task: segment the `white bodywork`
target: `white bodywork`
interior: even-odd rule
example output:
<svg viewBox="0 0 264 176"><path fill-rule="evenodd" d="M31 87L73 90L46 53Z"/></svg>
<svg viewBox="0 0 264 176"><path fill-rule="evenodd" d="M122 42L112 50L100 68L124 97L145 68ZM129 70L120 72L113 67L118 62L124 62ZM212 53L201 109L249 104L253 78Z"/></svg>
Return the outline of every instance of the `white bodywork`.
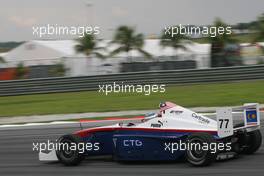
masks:
<svg viewBox="0 0 264 176"><path fill-rule="evenodd" d="M55 149L52 150L48 153L39 152L39 160L42 161L58 161L58 160Z"/></svg>
<svg viewBox="0 0 264 176"><path fill-rule="evenodd" d="M161 123L162 124L159 128L168 129L189 130L196 130L203 131L201 130L208 131L216 131L217 129L217 125L216 121L205 116L194 112L190 110L180 106L177 105L175 106L167 109L162 112L161 113L161 117L159 117L153 118L143 123L136 125L137 128L156 128L152 125Z"/></svg>

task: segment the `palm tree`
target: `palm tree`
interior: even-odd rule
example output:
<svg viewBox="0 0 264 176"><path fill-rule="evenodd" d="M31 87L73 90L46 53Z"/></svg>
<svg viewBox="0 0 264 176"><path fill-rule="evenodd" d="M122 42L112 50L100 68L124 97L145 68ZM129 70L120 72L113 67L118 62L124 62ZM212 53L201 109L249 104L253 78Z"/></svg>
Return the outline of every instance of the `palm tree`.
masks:
<svg viewBox="0 0 264 176"><path fill-rule="evenodd" d="M264 41L264 13L260 16L259 16L257 21L255 29L256 31L256 35L254 39L254 42L260 41Z"/></svg>
<svg viewBox="0 0 264 176"><path fill-rule="evenodd" d="M4 63L5 62L3 57L0 56L0 63Z"/></svg>
<svg viewBox="0 0 264 176"><path fill-rule="evenodd" d="M260 17L259 15L257 22L256 20L256 24L253 28L253 30L255 30L256 31L255 35L253 39L253 43L259 42L263 42L264 40L264 12ZM261 50L263 55L264 55L264 47L260 45ZM261 63L264 61L258 61Z"/></svg>
<svg viewBox="0 0 264 176"><path fill-rule="evenodd" d="M136 34L136 33L134 28L126 26L120 26L117 30L114 37L113 41L111 43L117 44L120 46L111 52L111 56L115 55L122 52L126 52L127 53L127 57L130 58L130 51L135 50L139 52L145 56L145 57L150 58L151 56L152 55L142 49L144 45L144 37L142 33Z"/></svg>
<svg viewBox="0 0 264 176"><path fill-rule="evenodd" d="M175 51L179 49L187 50L187 49L184 44L189 43L188 40L189 38L186 36L178 33L173 35L171 35L171 34L164 31L163 30L161 37L160 45L164 47L172 47Z"/></svg>
<svg viewBox="0 0 264 176"><path fill-rule="evenodd" d="M209 40L211 43L211 67L227 66L229 65L229 61L228 60L224 55L224 50L226 45L229 44L238 42L233 38L234 37L230 34L225 33L221 35L217 33L215 37L213 37L209 36ZM219 27L223 27L226 28L227 26L221 19L217 18L214 23L213 25L217 30Z"/></svg>
<svg viewBox="0 0 264 176"><path fill-rule="evenodd" d="M83 53L87 56L94 55L99 58L105 58L105 56L98 51L105 49L102 47L97 47L97 41L94 35L90 34L86 34L85 36L79 39L78 38L78 43L75 47L76 51L82 53Z"/></svg>

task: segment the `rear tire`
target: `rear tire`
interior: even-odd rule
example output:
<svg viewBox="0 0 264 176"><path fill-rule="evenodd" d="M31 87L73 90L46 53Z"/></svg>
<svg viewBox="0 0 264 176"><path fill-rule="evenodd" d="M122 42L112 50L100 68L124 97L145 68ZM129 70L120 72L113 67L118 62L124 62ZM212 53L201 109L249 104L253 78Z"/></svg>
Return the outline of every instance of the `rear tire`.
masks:
<svg viewBox="0 0 264 176"><path fill-rule="evenodd" d="M75 166L79 164L84 158L84 154L83 156L78 149L78 145L81 141L81 140L78 136L72 135L65 135L60 138L59 137L58 143L62 146L62 144L66 144L69 146L67 150L67 147L62 147L58 150L56 152L58 158L60 162L67 166ZM76 149L77 150L72 150L70 146L73 146L71 145L76 145L76 147L72 149Z"/></svg>
<svg viewBox="0 0 264 176"><path fill-rule="evenodd" d="M197 150L186 150L186 158L189 163L195 166L206 166L212 164L215 160L217 155L215 151L214 152L210 150L210 147L208 147L208 150L201 150L203 149ZM187 144L189 144L189 145L193 143L193 144L200 143L201 147L206 143L206 145L210 146L210 144L215 143L216 143L216 141L213 137L213 136L207 133L195 133L191 135L190 135L187 140Z"/></svg>
<svg viewBox="0 0 264 176"><path fill-rule="evenodd" d="M260 130L257 130L247 133L249 140L247 144L247 146L243 151L243 153L248 154L252 154L256 152L260 147L262 143L262 136Z"/></svg>

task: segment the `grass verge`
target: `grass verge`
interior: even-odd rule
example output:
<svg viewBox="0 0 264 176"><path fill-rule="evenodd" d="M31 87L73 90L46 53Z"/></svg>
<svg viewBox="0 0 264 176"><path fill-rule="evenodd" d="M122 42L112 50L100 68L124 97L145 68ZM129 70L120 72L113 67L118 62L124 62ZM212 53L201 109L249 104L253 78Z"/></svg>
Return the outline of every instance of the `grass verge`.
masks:
<svg viewBox="0 0 264 176"><path fill-rule="evenodd" d="M132 110L153 109L157 108L159 101L171 101L183 106L191 107L206 106L221 106L240 105L246 102L255 102L264 103L264 80L260 81L250 81L226 83L191 85L184 85L186 86L176 85L167 87L165 93L153 93L148 96L142 94L130 93L113 93L106 96L103 94L96 91L91 91L67 93L42 94L38 95L13 96L7 97L0 97L0 117L11 116L31 115L52 114L76 113L89 112L100 112L113 111Z"/></svg>

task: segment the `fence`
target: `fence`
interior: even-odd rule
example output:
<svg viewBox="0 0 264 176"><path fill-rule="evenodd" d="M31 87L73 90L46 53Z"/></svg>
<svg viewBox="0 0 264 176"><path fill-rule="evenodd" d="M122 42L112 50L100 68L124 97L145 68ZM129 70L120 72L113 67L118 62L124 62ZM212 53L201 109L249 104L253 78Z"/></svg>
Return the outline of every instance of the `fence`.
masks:
<svg viewBox="0 0 264 176"><path fill-rule="evenodd" d="M112 84L113 82L131 84L167 84L165 85L178 84L203 83L211 82L232 81L246 80L259 79L264 79L264 65L258 65L254 66L231 67L223 68L201 69L178 70L160 71L137 72L131 73L113 74L93 76L73 77L38 79L19 80L11 81L0 81L0 96L31 94L63 92L83 91L88 90L98 90L98 85L107 84Z"/></svg>

